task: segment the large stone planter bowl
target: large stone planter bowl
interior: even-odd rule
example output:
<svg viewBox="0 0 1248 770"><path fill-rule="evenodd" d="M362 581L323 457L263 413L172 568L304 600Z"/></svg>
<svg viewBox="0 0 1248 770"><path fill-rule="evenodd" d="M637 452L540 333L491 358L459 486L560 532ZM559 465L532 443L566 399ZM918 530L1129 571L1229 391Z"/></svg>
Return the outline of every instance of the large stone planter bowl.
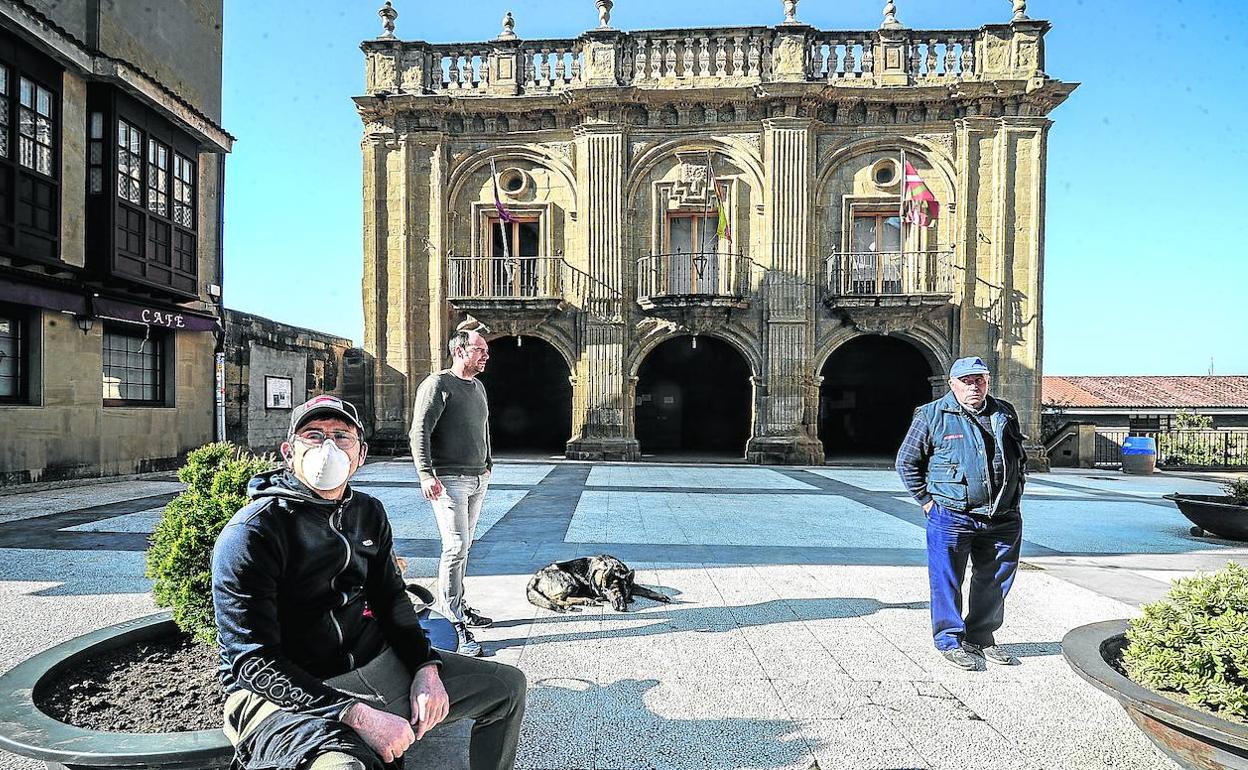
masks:
<svg viewBox="0 0 1248 770"><path fill-rule="evenodd" d="M1198 536L1203 535L1205 531L1223 538L1240 541L1248 541L1248 506L1233 504L1229 496L1173 494L1163 496L1174 502L1186 518L1193 522L1192 534Z"/></svg>
<svg viewBox="0 0 1248 770"><path fill-rule="evenodd" d="M1222 719L1164 697L1131 681L1114 667L1127 643L1125 634L1128 620L1110 620L1079 627L1070 631L1062 640L1063 657L1076 673L1095 687L1115 698L1139 728L1167 755L1182 767L1191 770L1248 770L1248 727Z"/></svg>
<svg viewBox="0 0 1248 770"><path fill-rule="evenodd" d="M69 666L119 647L172 634L177 629L167 612L111 626L60 644L25 661L0 677L0 749L46 762L50 768L167 768L171 770L213 770L229 767L233 751L220 729L184 732L143 734L86 730L54 720L35 706L32 696L38 686Z"/></svg>

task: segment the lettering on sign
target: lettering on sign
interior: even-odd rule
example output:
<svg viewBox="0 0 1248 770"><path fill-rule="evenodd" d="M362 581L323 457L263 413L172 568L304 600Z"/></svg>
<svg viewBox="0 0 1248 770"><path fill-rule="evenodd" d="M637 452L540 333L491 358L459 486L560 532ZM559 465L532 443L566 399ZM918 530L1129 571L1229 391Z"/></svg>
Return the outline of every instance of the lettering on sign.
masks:
<svg viewBox="0 0 1248 770"><path fill-rule="evenodd" d="M183 315L170 312L164 312L145 308L142 310L141 317L143 322L151 324L164 326L168 328L185 328L185 323Z"/></svg>

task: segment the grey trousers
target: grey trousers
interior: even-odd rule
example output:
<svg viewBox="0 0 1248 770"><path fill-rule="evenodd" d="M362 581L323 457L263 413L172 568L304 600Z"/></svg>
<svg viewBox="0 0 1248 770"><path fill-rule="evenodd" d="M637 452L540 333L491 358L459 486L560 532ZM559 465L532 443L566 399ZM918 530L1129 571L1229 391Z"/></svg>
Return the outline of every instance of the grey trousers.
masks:
<svg viewBox="0 0 1248 770"><path fill-rule="evenodd" d="M438 477L444 488L444 495L431 503L443 543L438 572L438 611L453 622L465 622L464 582L469 555L481 509L488 487L490 472L477 476L452 475Z"/></svg>
<svg viewBox="0 0 1248 770"><path fill-rule="evenodd" d="M473 719L469 748L470 770L510 770L514 764L526 702L527 680L519 669L504 664L443 652L440 675L450 700L449 716L430 734L436 734L438 727L464 719ZM412 678L398 656L388 649L382 655L362 667L325 681L332 687L359 699L371 706L411 720L410 689ZM225 708L225 734L233 745L244 739L267 717L280 708L249 691L235 691L227 700ZM329 752L316 756L307 770L362 770L363 765L355 757L337 752ZM254 710L254 716L237 731L231 730L232 715L242 709Z"/></svg>

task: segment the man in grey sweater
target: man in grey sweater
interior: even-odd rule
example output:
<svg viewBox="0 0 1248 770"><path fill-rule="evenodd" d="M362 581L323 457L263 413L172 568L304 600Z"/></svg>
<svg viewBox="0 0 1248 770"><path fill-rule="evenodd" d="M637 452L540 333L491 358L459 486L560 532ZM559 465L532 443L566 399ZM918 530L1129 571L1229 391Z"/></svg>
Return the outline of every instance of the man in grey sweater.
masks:
<svg viewBox="0 0 1248 770"><path fill-rule="evenodd" d="M451 368L430 374L418 388L409 440L424 497L431 502L443 544L438 573L439 611L452 621L459 637L459 653L479 657L483 651L467 627L487 627L493 622L469 606L464 599L464 583L467 561L492 468L486 391L476 376L483 372L489 357L488 344L482 335L474 331L457 331L447 343L452 360Z"/></svg>

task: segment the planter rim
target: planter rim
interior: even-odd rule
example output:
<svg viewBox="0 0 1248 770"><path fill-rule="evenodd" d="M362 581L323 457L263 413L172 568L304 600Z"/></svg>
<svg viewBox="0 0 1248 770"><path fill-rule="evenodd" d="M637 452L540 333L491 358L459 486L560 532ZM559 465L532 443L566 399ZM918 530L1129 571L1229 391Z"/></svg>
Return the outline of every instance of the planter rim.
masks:
<svg viewBox="0 0 1248 770"><path fill-rule="evenodd" d="M1125 636L1129 621L1124 618L1093 623L1074 628L1065 635L1061 643L1063 656L1074 671L1082 678L1097 688L1139 711L1164 723L1177 726L1189 732L1234 746L1242 750L1248 750L1248 726L1227 720L1185 704L1165 697L1138 684L1119 672L1105 660L1101 652L1103 644L1117 637Z"/></svg>
<svg viewBox="0 0 1248 770"><path fill-rule="evenodd" d="M160 733L109 732L84 729L55 720L35 706L33 694L38 683L66 660L82 655L105 642L127 634L141 638L150 637L156 627L172 623L171 613L166 611L115 624L58 644L23 661L0 677L0 749L31 758L65 765L124 766L161 763L162 758L185 760L208 759L232 751L221 729Z"/></svg>
<svg viewBox="0 0 1248 770"><path fill-rule="evenodd" d="M1248 506L1226 502L1225 501L1233 498L1226 495L1202 495L1192 494L1173 493L1162 496L1163 498L1176 502L1190 502L1208 506L1213 506L1227 508L1240 511L1248 511Z"/></svg>

